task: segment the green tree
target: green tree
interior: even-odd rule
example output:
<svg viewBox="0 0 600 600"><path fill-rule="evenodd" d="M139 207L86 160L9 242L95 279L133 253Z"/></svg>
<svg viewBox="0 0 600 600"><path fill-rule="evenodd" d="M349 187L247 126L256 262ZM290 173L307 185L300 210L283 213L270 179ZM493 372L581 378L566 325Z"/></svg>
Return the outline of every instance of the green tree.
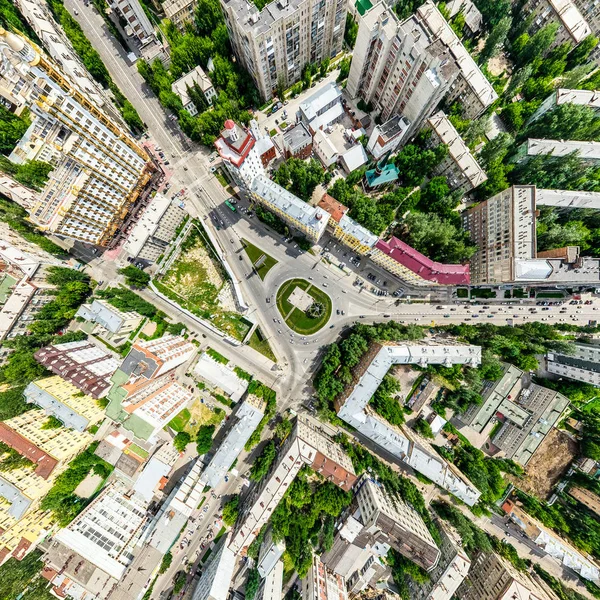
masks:
<svg viewBox="0 0 600 600"><path fill-rule="evenodd" d="M590 34L574 48L569 53L567 58L568 62L568 68L571 69L586 62L591 52L595 49L598 44L598 37Z"/></svg>
<svg viewBox="0 0 600 600"><path fill-rule="evenodd" d="M352 50L355 45L358 32L358 25L350 13L346 14L346 25L344 35L344 40L349 49Z"/></svg>
<svg viewBox="0 0 600 600"><path fill-rule="evenodd" d="M215 425L201 425L196 435L197 453L201 456L209 452L212 446L212 440L215 430Z"/></svg>
<svg viewBox="0 0 600 600"><path fill-rule="evenodd" d="M593 109L585 105L566 103L557 106L544 114L529 125L521 137L525 138L560 139L584 141L592 141L600 138L600 118Z"/></svg>
<svg viewBox="0 0 600 600"><path fill-rule="evenodd" d="M512 24L512 18L509 16L503 16L492 28L486 39L484 47L478 57L479 64L484 64L491 58L497 55L498 52L504 43L511 28Z"/></svg>
<svg viewBox="0 0 600 600"><path fill-rule="evenodd" d="M253 600L258 590L261 581L259 573L257 568L255 568L251 570L250 569L246 583L245 590L245 598L248 600Z"/></svg>
<svg viewBox="0 0 600 600"><path fill-rule="evenodd" d="M177 451L182 452L184 451L191 440L190 434L186 432L180 432L176 434L173 440L173 444Z"/></svg>
<svg viewBox="0 0 600 600"><path fill-rule="evenodd" d="M400 390L400 385L397 379L389 375L386 375L375 392L369 403L372 409L393 425L401 426L405 421L403 410L395 396Z"/></svg>
<svg viewBox="0 0 600 600"><path fill-rule="evenodd" d="M345 366L352 368L357 365L362 357L368 351L368 344L364 337L355 333L353 333L341 342L339 347L343 354L343 361Z"/></svg>
<svg viewBox="0 0 600 600"><path fill-rule="evenodd" d="M284 418L280 421L279 421L275 427L274 434L277 439L281 442L291 433L292 429L292 422L288 419Z"/></svg>
<svg viewBox="0 0 600 600"><path fill-rule="evenodd" d="M234 525L238 517L239 511L239 495L235 495L223 506L222 518L225 525L230 527Z"/></svg>
<svg viewBox="0 0 600 600"><path fill-rule="evenodd" d="M118 270L118 273L124 275L126 279L126 283L132 287L139 288L143 288L147 286L151 279L150 275L145 272L141 269L132 265L127 266Z"/></svg>
<svg viewBox="0 0 600 600"><path fill-rule="evenodd" d="M210 36L221 23L223 23L223 14L218 0L199 0L196 7L195 20L196 29L199 36Z"/></svg>
<svg viewBox="0 0 600 600"><path fill-rule="evenodd" d="M348 78L351 62L351 58L345 57L337 64L340 70L339 74L337 78L337 82L341 82Z"/></svg>
<svg viewBox="0 0 600 600"><path fill-rule="evenodd" d="M306 201L310 200L316 186L323 182L324 171L320 164L314 158L307 162L295 158L291 158L287 161L282 163L278 169L273 175L273 180L280 185Z"/></svg>
<svg viewBox="0 0 600 600"><path fill-rule="evenodd" d="M22 116L17 116L10 112L2 105L0 105L0 153L7 155L10 154L16 145L23 136L30 125L28 111L25 111Z"/></svg>
<svg viewBox="0 0 600 600"><path fill-rule="evenodd" d="M271 439L264 447L262 452L255 460L250 470L249 478L254 481L258 482L267 474L276 456L276 450L274 442Z"/></svg>
<svg viewBox="0 0 600 600"><path fill-rule="evenodd" d="M517 50L517 56L520 65L532 63L537 59L543 57L551 46L555 39L559 26L557 23L549 23L529 38L527 38L522 49Z"/></svg>
<svg viewBox="0 0 600 600"><path fill-rule="evenodd" d="M434 435L430 425L422 416L413 423L412 428L421 435L426 438L434 439Z"/></svg>
<svg viewBox="0 0 600 600"><path fill-rule="evenodd" d="M492 28L504 18L511 13L511 4L510 0L501 0L497 1L491 0L478 0L474 3L480 12L481 12L485 22L488 26Z"/></svg>
<svg viewBox="0 0 600 600"><path fill-rule="evenodd" d="M163 574L168 571L172 563L173 556L172 555L170 551L163 556L159 570L159 574Z"/></svg>

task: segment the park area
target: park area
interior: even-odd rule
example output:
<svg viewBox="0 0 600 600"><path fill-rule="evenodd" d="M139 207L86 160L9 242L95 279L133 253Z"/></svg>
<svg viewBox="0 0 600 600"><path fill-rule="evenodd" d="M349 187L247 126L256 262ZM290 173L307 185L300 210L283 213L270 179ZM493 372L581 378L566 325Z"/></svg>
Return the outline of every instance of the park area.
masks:
<svg viewBox="0 0 600 600"><path fill-rule="evenodd" d="M332 308L332 303L330 298L327 294L304 279L292 279L284 283L277 292L277 307L289 328L301 335L312 335L325 326L331 316Z"/></svg>
<svg viewBox="0 0 600 600"><path fill-rule="evenodd" d="M181 248L181 252L161 281L153 281L158 290L194 314L211 322L217 327L237 340L242 341L252 325L237 312L230 282L217 254L202 228L199 224L195 224Z"/></svg>
<svg viewBox="0 0 600 600"><path fill-rule="evenodd" d="M277 263L278 261L260 249L249 242L245 239L242 239L244 250L251 262L254 269L260 278L263 282L267 274Z"/></svg>
<svg viewBox="0 0 600 600"><path fill-rule="evenodd" d="M170 421L167 426L177 433L182 432L186 432L194 436L202 425L213 425L218 426L220 422L224 419L225 413L220 409L216 411L209 409L201 400L198 396L189 408L185 408Z"/></svg>

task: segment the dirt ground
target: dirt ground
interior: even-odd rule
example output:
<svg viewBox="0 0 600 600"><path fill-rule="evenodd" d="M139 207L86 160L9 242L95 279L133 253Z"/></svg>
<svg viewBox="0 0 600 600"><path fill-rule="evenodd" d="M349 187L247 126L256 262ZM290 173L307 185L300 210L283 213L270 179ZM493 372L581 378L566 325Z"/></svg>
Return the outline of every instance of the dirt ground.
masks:
<svg viewBox="0 0 600 600"><path fill-rule="evenodd" d="M564 433L553 428L528 464L526 470L526 476L521 479L508 475L504 476L517 487L527 493L533 494L539 498L548 499L554 486L559 481L578 452L578 444Z"/></svg>

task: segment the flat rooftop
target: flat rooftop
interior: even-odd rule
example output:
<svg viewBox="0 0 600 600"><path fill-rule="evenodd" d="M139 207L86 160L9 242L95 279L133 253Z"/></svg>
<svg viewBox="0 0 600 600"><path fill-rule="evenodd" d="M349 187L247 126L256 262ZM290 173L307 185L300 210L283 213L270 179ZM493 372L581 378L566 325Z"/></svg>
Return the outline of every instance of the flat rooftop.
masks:
<svg viewBox="0 0 600 600"><path fill-rule="evenodd" d="M600 160L600 142L578 141L570 141L543 139L530 138L527 143L527 156L550 155L557 157L564 157L576 152L578 157L584 160L595 161Z"/></svg>

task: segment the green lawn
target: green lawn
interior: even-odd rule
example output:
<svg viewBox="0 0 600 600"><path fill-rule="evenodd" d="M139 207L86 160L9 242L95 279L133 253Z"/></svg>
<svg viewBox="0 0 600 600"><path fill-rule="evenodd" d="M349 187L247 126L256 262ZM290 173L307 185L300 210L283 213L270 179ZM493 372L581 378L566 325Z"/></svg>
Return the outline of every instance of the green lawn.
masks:
<svg viewBox="0 0 600 600"><path fill-rule="evenodd" d="M248 256L253 265L254 266L260 258L264 256L265 258L260 267L256 268L255 269L261 280L264 280L269 270L275 266L278 262L278 261L263 251L246 240L242 239L244 250Z"/></svg>
<svg viewBox="0 0 600 600"><path fill-rule="evenodd" d="M310 335L315 333L323 327L328 322L332 312L332 303L330 297L322 290L314 286L309 282L303 279L293 279L284 283L279 289L277 293L277 306L281 314L285 319L286 323L292 330L301 335ZM323 315L316 318L308 316L306 313L295 307L289 301L289 297L297 286L304 290L317 302L322 303L325 309Z"/></svg>
<svg viewBox="0 0 600 600"><path fill-rule="evenodd" d="M248 342L249 346L263 355L274 362L277 362L276 358L267 340L263 337L262 333L258 327L254 331Z"/></svg>
<svg viewBox="0 0 600 600"><path fill-rule="evenodd" d="M214 174L217 179L221 184L223 187L227 188L229 184L223 175L220 171L216 171Z"/></svg>
<svg viewBox="0 0 600 600"><path fill-rule="evenodd" d="M168 427L169 427L178 433L183 431L192 416L190 412L186 407L168 423Z"/></svg>
<svg viewBox="0 0 600 600"><path fill-rule="evenodd" d="M495 298L496 294L494 290L485 288L476 289L478 288L471 288L471 298L481 298L485 299L490 298Z"/></svg>
<svg viewBox="0 0 600 600"><path fill-rule="evenodd" d="M457 291L457 297L460 298L467 298L469 297L469 293L467 288L458 288Z"/></svg>

